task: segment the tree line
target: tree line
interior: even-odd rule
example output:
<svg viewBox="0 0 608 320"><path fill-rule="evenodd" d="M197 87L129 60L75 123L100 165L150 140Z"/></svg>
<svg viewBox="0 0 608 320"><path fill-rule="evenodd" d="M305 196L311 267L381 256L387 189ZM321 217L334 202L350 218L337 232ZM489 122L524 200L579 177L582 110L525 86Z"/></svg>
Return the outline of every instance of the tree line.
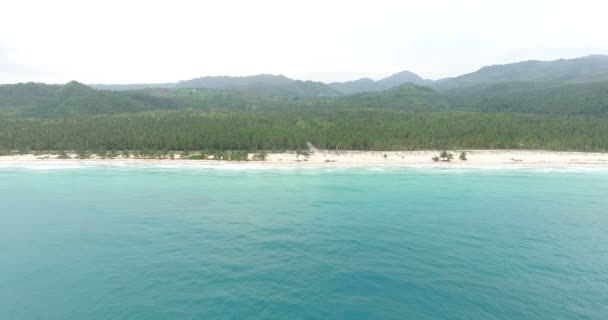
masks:
<svg viewBox="0 0 608 320"><path fill-rule="evenodd" d="M206 112L189 110L163 111L110 115L89 115L69 117L37 118L0 117L0 150L14 150L25 152L32 150L66 150L96 152L107 152L129 150L143 152L147 150L164 151L260 151L306 150L308 141L321 149L334 150L409 150L480 149L539 149L569 151L608 151L608 122L603 118L572 116L466 112L409 112L394 110L364 110L312 112L284 112L276 111L254 112L238 111Z"/></svg>

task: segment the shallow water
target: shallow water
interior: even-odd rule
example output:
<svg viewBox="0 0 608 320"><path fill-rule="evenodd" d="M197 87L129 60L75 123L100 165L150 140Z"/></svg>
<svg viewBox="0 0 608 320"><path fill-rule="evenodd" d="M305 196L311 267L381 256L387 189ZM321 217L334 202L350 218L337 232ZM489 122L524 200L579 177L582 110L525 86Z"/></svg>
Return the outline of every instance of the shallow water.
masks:
<svg viewBox="0 0 608 320"><path fill-rule="evenodd" d="M276 170L94 166L85 168L70 167L59 170L16 168L0 168L0 319L451 319L608 319L608 170L444 170L292 169Z"/></svg>

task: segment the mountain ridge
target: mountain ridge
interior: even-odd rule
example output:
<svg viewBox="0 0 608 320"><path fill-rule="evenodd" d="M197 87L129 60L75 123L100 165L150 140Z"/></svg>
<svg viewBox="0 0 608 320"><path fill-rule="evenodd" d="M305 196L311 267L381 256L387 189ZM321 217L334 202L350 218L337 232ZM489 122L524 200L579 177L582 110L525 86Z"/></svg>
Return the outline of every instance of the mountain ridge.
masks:
<svg viewBox="0 0 608 320"><path fill-rule="evenodd" d="M314 81L292 79L282 75L263 74L246 76L207 76L170 83L132 84L91 84L93 88L103 90L126 91L158 88L167 89L178 89L187 88L198 89L202 88L241 91L284 96L305 97L317 97L354 94L364 92L375 92L388 90L405 83L412 83L418 85L430 86L438 90L448 90L454 88L499 83L532 81L531 82L580 83L608 81L608 55L595 54L571 59L561 59L548 61L538 60L530 60L512 63L489 65L472 72L457 76L434 80L425 79L412 71L402 71L378 80L366 78L342 82L331 82L327 83Z"/></svg>
<svg viewBox="0 0 608 320"><path fill-rule="evenodd" d="M486 66L474 72L457 77L435 81L426 80L407 70L379 80L364 78L350 82L326 84L320 82L295 80L282 75L265 74L240 77L221 76L203 77L173 83L153 85L128 85L130 90L99 90L75 81L60 85L49 85L33 82L8 85L0 85L0 111L17 113L21 115L43 115L106 114L136 112L151 110L195 109L216 110L224 108L243 108L251 110L278 110L288 108L305 110L313 105L323 105L328 108L345 107L382 108L419 111L432 110L446 110L496 112L579 114L608 115L608 56L594 55L573 59L563 59L552 61L541 61L533 60L510 64Z"/></svg>
<svg viewBox="0 0 608 320"><path fill-rule="evenodd" d="M571 59L561 59L549 61L531 60L505 64L500 64L485 66L476 71L455 77L441 79L434 82L433 87L442 90L455 88L488 84L515 82L522 82L526 81L533 82L560 83L564 84L571 83L584 83L608 81L608 55L595 54Z"/></svg>
<svg viewBox="0 0 608 320"><path fill-rule="evenodd" d="M328 83L306 80L301 80L289 78L284 75L263 74L244 76L206 76L170 83L128 84L90 84L90 87L100 90L125 91L152 89L205 89L228 90L247 92L253 92L301 97L317 97L354 94L356 93L385 91L405 83L412 83L418 85L430 85L434 81L425 79L410 71L402 71L379 80L367 78L343 82L334 82Z"/></svg>

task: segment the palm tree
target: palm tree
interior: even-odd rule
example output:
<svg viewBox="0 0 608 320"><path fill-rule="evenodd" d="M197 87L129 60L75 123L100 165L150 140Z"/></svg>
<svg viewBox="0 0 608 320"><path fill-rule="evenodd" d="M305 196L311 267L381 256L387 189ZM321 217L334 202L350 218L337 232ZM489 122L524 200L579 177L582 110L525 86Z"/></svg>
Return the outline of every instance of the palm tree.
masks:
<svg viewBox="0 0 608 320"><path fill-rule="evenodd" d="M57 158L60 159L70 159L70 158L66 152L64 151L60 151L60 152Z"/></svg>
<svg viewBox="0 0 608 320"><path fill-rule="evenodd" d="M440 153L439 158L440 158L444 161L451 161L454 157L454 155L452 153L445 150L444 150Z"/></svg>
<svg viewBox="0 0 608 320"><path fill-rule="evenodd" d="M460 154L459 159L465 161L467 160L466 153L467 152L463 151Z"/></svg>

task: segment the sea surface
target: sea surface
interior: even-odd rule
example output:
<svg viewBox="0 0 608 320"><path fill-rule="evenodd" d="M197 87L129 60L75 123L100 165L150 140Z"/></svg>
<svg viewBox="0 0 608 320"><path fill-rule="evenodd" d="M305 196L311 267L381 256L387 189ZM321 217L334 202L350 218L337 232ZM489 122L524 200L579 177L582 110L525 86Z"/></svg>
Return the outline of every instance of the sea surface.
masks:
<svg viewBox="0 0 608 320"><path fill-rule="evenodd" d="M469 320L514 319L608 319L608 170L379 169L305 169L203 168L146 166L36 167L26 168L0 168L0 319L465 319Z"/></svg>

